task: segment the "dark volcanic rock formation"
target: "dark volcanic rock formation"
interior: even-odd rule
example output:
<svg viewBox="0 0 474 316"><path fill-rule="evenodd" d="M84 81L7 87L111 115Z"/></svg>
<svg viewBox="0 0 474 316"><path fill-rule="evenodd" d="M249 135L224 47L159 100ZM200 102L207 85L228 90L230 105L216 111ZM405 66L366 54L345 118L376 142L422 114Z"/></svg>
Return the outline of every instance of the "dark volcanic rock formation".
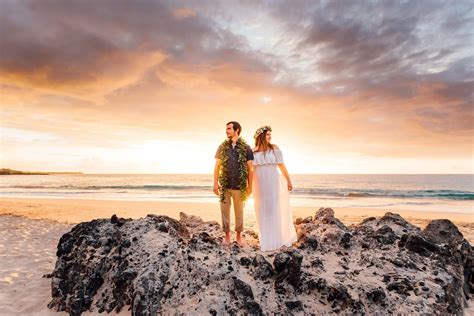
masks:
<svg viewBox="0 0 474 316"><path fill-rule="evenodd" d="M335 217L332 208L320 208L313 217L297 220L298 242L291 248L284 247L272 252L258 252L258 236L252 231L244 231L244 239L249 246L241 248L234 244L227 248L222 245L223 234L218 223L205 221L182 213L179 221L166 216L151 215L137 220L119 218L99 219L78 224L60 239L57 252L58 259L52 276L52 299L48 307L78 315L87 310L102 312L119 311L126 307L134 315L155 315L159 313L181 313L221 315L226 314L274 314L348 313L419 314L463 314L466 300L473 291L473 249L456 227L449 220L434 220L423 230L409 223L397 214L387 213L381 218L369 217L359 224L347 227Z"/></svg>

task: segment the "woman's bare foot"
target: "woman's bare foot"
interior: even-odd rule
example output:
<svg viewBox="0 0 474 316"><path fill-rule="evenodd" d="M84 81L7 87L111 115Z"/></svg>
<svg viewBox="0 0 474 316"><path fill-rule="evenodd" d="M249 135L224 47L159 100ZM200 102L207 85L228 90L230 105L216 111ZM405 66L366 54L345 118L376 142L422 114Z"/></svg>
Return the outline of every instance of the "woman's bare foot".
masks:
<svg viewBox="0 0 474 316"><path fill-rule="evenodd" d="M239 245L240 247L244 246L244 243L241 238L240 234L237 234L236 241L238 246Z"/></svg>

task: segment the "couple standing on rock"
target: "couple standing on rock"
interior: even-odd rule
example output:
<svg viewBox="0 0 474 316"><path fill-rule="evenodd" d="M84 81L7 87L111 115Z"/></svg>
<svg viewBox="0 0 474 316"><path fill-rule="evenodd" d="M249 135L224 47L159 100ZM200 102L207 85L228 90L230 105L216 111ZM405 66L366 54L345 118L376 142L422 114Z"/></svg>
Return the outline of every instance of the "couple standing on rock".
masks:
<svg viewBox="0 0 474 316"><path fill-rule="evenodd" d="M242 128L238 122L232 121L226 124L226 134L227 138L218 148L215 155L216 161L214 172L214 193L220 197L220 204L222 219L222 227L225 234L225 243L230 244L230 212L231 202L234 206L236 239L238 244L242 246L241 233L243 229L243 211L246 199L252 194L254 199L254 205L257 222L258 233L260 244L260 250L265 251L277 249L281 246L290 246L297 240L296 233L293 223L289 200L289 193L292 189L292 183L283 160L283 156L279 147L271 142L271 134L272 130L270 126L264 126L255 131L255 146L253 150L240 136ZM278 173L279 168L282 174Z"/></svg>

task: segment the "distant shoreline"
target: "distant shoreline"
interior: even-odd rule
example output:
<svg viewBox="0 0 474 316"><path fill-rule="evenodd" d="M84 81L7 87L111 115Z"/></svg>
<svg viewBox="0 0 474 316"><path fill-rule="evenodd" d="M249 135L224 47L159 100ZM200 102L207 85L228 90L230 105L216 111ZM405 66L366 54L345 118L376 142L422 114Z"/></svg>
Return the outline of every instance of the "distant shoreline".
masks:
<svg viewBox="0 0 474 316"><path fill-rule="evenodd" d="M43 175L62 174L84 174L81 172L36 172L24 171L14 170L5 168L1 168L3 169L0 169L0 175Z"/></svg>

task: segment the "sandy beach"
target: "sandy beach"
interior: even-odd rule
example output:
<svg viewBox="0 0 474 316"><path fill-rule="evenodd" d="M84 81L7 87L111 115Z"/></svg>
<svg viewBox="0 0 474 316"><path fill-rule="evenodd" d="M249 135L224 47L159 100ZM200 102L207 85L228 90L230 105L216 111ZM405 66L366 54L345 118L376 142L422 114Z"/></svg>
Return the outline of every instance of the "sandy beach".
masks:
<svg viewBox="0 0 474 316"><path fill-rule="evenodd" d="M217 204L207 203L170 202L152 201L122 201L102 200L1 198L0 203L0 229L2 233L0 239L0 310L2 315L18 314L27 315L59 315L55 311L47 309L47 305L51 297L51 280L41 276L52 272L56 259L56 248L60 237L71 229L74 224L98 218L109 218L114 214L120 217L140 218L150 214L165 214L178 220L180 212L201 216L204 220L215 220L220 223L220 212ZM414 212L398 210L334 208L336 216L347 225L358 223L364 218L372 216L378 217L388 211L398 213L410 222L422 228L432 219L447 218L454 222L469 242L474 244L474 214L453 214L433 212ZM293 212L294 218L311 216L323 205L312 207L294 207ZM247 206L245 211L247 215L246 228L255 229L251 206ZM122 310L121 314L128 315L130 311Z"/></svg>
<svg viewBox="0 0 474 316"><path fill-rule="evenodd" d="M200 216L204 221L215 220L220 223L220 211L218 203L205 203L157 201L133 201L78 199L56 199L50 198L46 199L30 198L9 198L1 197L0 202L0 215L5 214L20 215L36 219L47 219L67 224L74 224L84 221L88 221L98 218L109 218L114 214L120 217L131 218L139 218L151 214L164 214L179 220L179 213L184 212L188 214ZM347 225L360 223L363 218L374 216L382 216L387 212L397 213L413 224L423 228L431 219L448 219L455 223L469 242L474 244L474 211L470 214L460 213L431 212L399 210L391 208L387 209L367 208L356 208L332 207L337 217ZM316 205L312 207L292 207L293 218L313 216L320 207L331 207L331 205ZM244 223L246 229L256 229L255 217L252 204L245 205ZM232 212L231 221L233 216Z"/></svg>

